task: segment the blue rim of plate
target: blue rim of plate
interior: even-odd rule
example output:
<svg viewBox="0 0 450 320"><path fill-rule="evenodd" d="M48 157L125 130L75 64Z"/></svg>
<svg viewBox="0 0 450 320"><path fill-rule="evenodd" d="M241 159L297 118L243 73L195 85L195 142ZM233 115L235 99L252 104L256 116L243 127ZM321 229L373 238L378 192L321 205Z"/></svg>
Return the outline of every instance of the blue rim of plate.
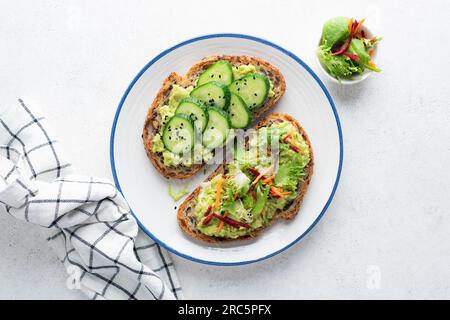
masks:
<svg viewBox="0 0 450 320"><path fill-rule="evenodd" d="M145 71L157 61L177 48L199 41L212 38L237 38L250 40L264 44L274 48L288 56L301 65L316 81L322 89L330 104L336 121L339 137L340 149L339 164L336 179L331 193L324 207L319 215L309 227L306 231L305 231L295 240L286 246L274 252L257 259L237 262L222 262L203 260L182 253L172 248L154 236L139 220L131 209L131 212L141 229L156 242L164 248L177 255L192 261L209 265L226 266L233 266L249 264L268 259L288 249L305 237L314 227L320 220L328 208L335 194L340 178L343 160L343 139L340 121L338 114L331 96L325 86L319 78L309 66L293 53L269 41L253 36L243 34L223 33L200 36L184 41L165 50L159 54L144 66L129 85L122 98L116 111L112 126L110 140L110 159L112 172L115 184L118 189L123 195L115 167L114 150L114 142L116 126L123 104L134 85L140 78Z"/></svg>

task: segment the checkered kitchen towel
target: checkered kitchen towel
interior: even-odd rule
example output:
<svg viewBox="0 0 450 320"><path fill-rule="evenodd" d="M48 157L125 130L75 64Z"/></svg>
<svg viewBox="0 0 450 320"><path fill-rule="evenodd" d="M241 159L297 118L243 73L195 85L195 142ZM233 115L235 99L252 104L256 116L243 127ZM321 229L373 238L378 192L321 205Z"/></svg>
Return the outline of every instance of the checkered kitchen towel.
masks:
<svg viewBox="0 0 450 320"><path fill-rule="evenodd" d="M167 253L140 231L124 199L112 183L104 179L77 175L72 173L72 168L61 153L58 143L51 134L46 121L39 111L27 105L20 99L10 105L0 106L0 210L20 219L49 228L51 233L48 239L71 276L74 288L79 288L93 299L166 299L181 298L181 289L172 263Z"/></svg>

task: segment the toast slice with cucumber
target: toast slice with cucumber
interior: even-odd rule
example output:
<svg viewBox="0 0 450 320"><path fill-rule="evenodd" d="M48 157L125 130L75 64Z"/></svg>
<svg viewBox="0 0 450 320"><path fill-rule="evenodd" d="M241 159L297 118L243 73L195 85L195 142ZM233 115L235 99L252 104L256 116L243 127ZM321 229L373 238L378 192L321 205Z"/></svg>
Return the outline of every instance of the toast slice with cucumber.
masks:
<svg viewBox="0 0 450 320"><path fill-rule="evenodd" d="M214 150L223 146L231 129L243 129L251 127L263 114L272 109L284 94L286 89L285 79L279 70L270 63L256 57L244 56L212 56L203 59L191 67L183 77L174 72L168 76L163 83L149 109L145 121L142 138L147 155L156 169L166 178L184 179L192 176L204 167L207 158ZM201 153L197 148L197 143L188 136L193 132L200 133L202 140ZM185 157L179 157L184 152L190 152L202 157L200 161L191 161Z"/></svg>
<svg viewBox="0 0 450 320"><path fill-rule="evenodd" d="M302 126L291 116L284 114L273 113L256 125L255 129L270 130L277 127L282 128L279 134L279 160L277 169L272 174L258 166L260 172L241 161L235 159L228 163L223 163L198 187L191 193L179 207L177 217L179 225L185 234L198 240L209 242L221 242L254 238L279 219L292 220L298 213L304 197L310 183L313 172L314 160L313 152L309 138ZM236 191L235 184L240 184L243 189ZM250 189L244 187L246 179ZM251 204L251 198L255 198L255 203ZM297 139L294 145L292 138ZM247 147L252 144L247 142Z"/></svg>

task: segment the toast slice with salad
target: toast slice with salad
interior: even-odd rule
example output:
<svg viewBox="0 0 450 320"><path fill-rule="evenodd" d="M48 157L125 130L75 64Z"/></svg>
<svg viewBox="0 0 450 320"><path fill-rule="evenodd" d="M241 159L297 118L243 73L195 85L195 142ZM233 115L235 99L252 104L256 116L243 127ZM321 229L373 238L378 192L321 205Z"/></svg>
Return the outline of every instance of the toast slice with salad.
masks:
<svg viewBox="0 0 450 320"><path fill-rule="evenodd" d="M155 168L166 178L184 179L192 176L200 170L208 161L214 157L215 150L222 147L232 136L233 129L243 129L248 128L267 111L272 109L285 92L286 86L284 77L275 66L259 58L247 56L211 56L204 59L192 66L183 77L175 73L170 74L164 82L147 113L142 136L145 149L148 156Z"/></svg>
<svg viewBox="0 0 450 320"><path fill-rule="evenodd" d="M179 207L177 217L181 229L188 235L196 239L211 242L218 242L252 238L279 219L293 219L297 214L312 177L314 161L313 152L310 141L306 133L299 123L289 115L273 113L259 123L251 135L245 139L242 147L236 146L232 160L219 166L204 182L191 193Z"/></svg>

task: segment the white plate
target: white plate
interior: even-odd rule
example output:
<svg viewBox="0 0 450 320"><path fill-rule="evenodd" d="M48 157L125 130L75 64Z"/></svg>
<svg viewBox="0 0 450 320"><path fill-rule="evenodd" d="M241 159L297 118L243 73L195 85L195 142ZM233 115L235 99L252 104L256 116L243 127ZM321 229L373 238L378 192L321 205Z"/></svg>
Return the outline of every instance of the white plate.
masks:
<svg viewBox="0 0 450 320"><path fill-rule="evenodd" d="M110 151L112 171L117 186L128 202L142 229L153 239L172 252L193 261L219 265L233 265L250 263L268 258L288 248L305 236L314 226L323 215L331 201L338 183L342 165L343 150L342 135L338 116L331 97L322 83L309 67L293 54L278 46L265 40L245 35L231 34L213 34L192 39L179 44L161 53L146 65L131 83L120 102L112 127ZM286 94L275 108L276 112L287 113L299 120L309 135L314 153L314 172L310 186L297 217L289 222L281 221L269 228L254 240L223 244L212 245L196 241L184 235L177 223L175 206L180 204L175 204L168 194L168 180L159 175L148 159L143 148L141 136L144 120L149 107L164 79L173 71L184 74L190 66L205 56L222 54L233 55L247 55L259 57L270 62L280 69L286 80L287 86ZM193 190L206 176L202 172L189 181L189 190Z"/></svg>

